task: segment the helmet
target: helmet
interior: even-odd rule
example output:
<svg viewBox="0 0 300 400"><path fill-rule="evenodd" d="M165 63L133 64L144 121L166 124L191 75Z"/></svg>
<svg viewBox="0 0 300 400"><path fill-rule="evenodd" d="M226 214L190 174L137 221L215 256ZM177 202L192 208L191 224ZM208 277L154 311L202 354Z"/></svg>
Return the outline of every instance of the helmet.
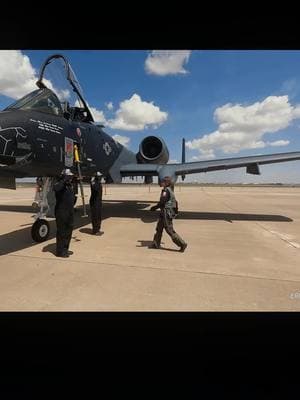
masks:
<svg viewBox="0 0 300 400"><path fill-rule="evenodd" d="M71 172L71 170L67 168L68 169L64 169L62 172L62 175L71 176L75 175Z"/></svg>
<svg viewBox="0 0 300 400"><path fill-rule="evenodd" d="M98 170L95 174L96 177L100 177L101 175L101 174Z"/></svg>

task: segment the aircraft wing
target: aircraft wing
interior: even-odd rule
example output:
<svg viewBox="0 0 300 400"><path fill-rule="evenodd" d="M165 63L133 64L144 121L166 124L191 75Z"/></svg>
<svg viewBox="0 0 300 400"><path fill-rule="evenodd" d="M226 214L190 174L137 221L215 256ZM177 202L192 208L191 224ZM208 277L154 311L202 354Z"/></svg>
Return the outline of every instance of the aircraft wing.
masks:
<svg viewBox="0 0 300 400"><path fill-rule="evenodd" d="M144 176L149 175L162 177L169 176L173 177L188 174L230 169L237 168L246 167L247 173L254 174L260 174L259 165L263 165L291 161L300 160L300 152L290 152L284 153L233 158L204 161L173 164L128 164L121 167L120 172L123 177L128 176Z"/></svg>

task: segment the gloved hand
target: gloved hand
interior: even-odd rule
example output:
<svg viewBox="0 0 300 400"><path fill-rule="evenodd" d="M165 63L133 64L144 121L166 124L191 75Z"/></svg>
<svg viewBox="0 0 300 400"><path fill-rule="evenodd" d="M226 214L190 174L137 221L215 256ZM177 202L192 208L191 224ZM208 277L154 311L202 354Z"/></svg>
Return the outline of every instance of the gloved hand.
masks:
<svg viewBox="0 0 300 400"><path fill-rule="evenodd" d="M150 209L150 211L156 211L157 210L157 206L152 206Z"/></svg>

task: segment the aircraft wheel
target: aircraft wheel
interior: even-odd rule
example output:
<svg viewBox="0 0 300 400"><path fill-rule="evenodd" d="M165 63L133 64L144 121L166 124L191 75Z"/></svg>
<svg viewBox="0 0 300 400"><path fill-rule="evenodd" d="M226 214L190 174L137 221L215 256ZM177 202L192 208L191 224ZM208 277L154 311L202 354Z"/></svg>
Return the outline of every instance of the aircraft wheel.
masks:
<svg viewBox="0 0 300 400"><path fill-rule="evenodd" d="M35 221L35 222L32 226L31 231L31 235L34 241L38 242L42 242L47 240L49 236L50 232L50 227L49 222L43 219L39 219Z"/></svg>

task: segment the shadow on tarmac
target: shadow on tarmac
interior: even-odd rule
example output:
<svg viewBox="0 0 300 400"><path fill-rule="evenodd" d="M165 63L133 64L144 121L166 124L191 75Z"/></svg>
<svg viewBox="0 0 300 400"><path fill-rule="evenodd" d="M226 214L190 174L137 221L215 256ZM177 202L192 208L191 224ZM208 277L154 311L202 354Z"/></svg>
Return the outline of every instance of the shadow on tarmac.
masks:
<svg viewBox="0 0 300 400"><path fill-rule="evenodd" d="M95 234L93 232L92 228L83 228L78 230L80 231L78 232L84 233L95 236ZM101 236L105 233L102 231L101 231L97 234L97 236Z"/></svg>
<svg viewBox="0 0 300 400"><path fill-rule="evenodd" d="M166 248L161 246L159 249L152 248L149 246L151 246L153 242L148 240L139 240L137 241L141 244L136 246L137 247L146 247L150 249L151 250L159 251L160 250L170 251L174 252L178 252L178 248L177 250L175 249ZM161 242L161 244L164 244L164 242Z"/></svg>
<svg viewBox="0 0 300 400"><path fill-rule="evenodd" d="M102 220L110 217L131 218L139 218L145 223L157 221L159 211L153 212L149 212L146 208L150 207L151 203L157 204L151 201L144 203L133 200L118 200L120 201L112 200L107 201L103 201L103 211ZM293 222L291 218L282 215L262 214L230 213L226 212L209 212L187 211L179 211L179 216L175 219L194 220L222 220L230 222L237 221L253 221L286 222ZM29 206L9 205L0 205L0 211L17 212L21 213L26 212L34 214L33 207ZM75 217L82 214L82 206L78 206L76 209ZM85 222L90 223L89 217Z"/></svg>
<svg viewBox="0 0 300 400"><path fill-rule="evenodd" d="M31 233L31 224L30 226L4 234L0 236L0 256L24 249L26 248L35 246L37 243L32 240ZM89 219L85 218L79 218L75 216L74 230L89 223ZM48 221L50 225L50 231L49 240L55 238L56 234L56 224L55 220L51 220L53 221ZM81 241L76 236L76 232L73 232L72 239L76 241Z"/></svg>
<svg viewBox="0 0 300 400"><path fill-rule="evenodd" d="M156 204L156 202L140 202L132 200L128 201L116 200L103 201L102 221L108 218L132 218L139 219L144 223L152 223L158 220L159 211L151 212L147 209L152 203ZM254 214L207 212L180 211L176 219L183 220L223 220L231 223L234 221L256 221L279 222L292 222L292 219L284 216L278 215ZM0 255L4 255L36 245L31 236L31 224L23 224L24 228L7 233L0 236ZM6 205L0 205L0 211L17 212L21 213L26 212L34 214L35 212L32 206L14 205ZM74 223L74 230L90 224L90 218L82 218L82 207L78 206L75 214ZM49 239L53 239L56 234L56 225L55 220L49 221L50 227L50 232ZM91 229L85 228L79 231L85 233L90 233ZM72 239L81 240L76 238L76 232ZM87 206L88 214L89 210Z"/></svg>
<svg viewBox="0 0 300 400"><path fill-rule="evenodd" d="M82 233L84 233L88 234L93 235L93 231L92 228L83 228L78 230Z"/></svg>
<svg viewBox="0 0 300 400"><path fill-rule="evenodd" d="M56 255L56 243L52 243L47 245L42 249L42 252L49 252L55 255Z"/></svg>

